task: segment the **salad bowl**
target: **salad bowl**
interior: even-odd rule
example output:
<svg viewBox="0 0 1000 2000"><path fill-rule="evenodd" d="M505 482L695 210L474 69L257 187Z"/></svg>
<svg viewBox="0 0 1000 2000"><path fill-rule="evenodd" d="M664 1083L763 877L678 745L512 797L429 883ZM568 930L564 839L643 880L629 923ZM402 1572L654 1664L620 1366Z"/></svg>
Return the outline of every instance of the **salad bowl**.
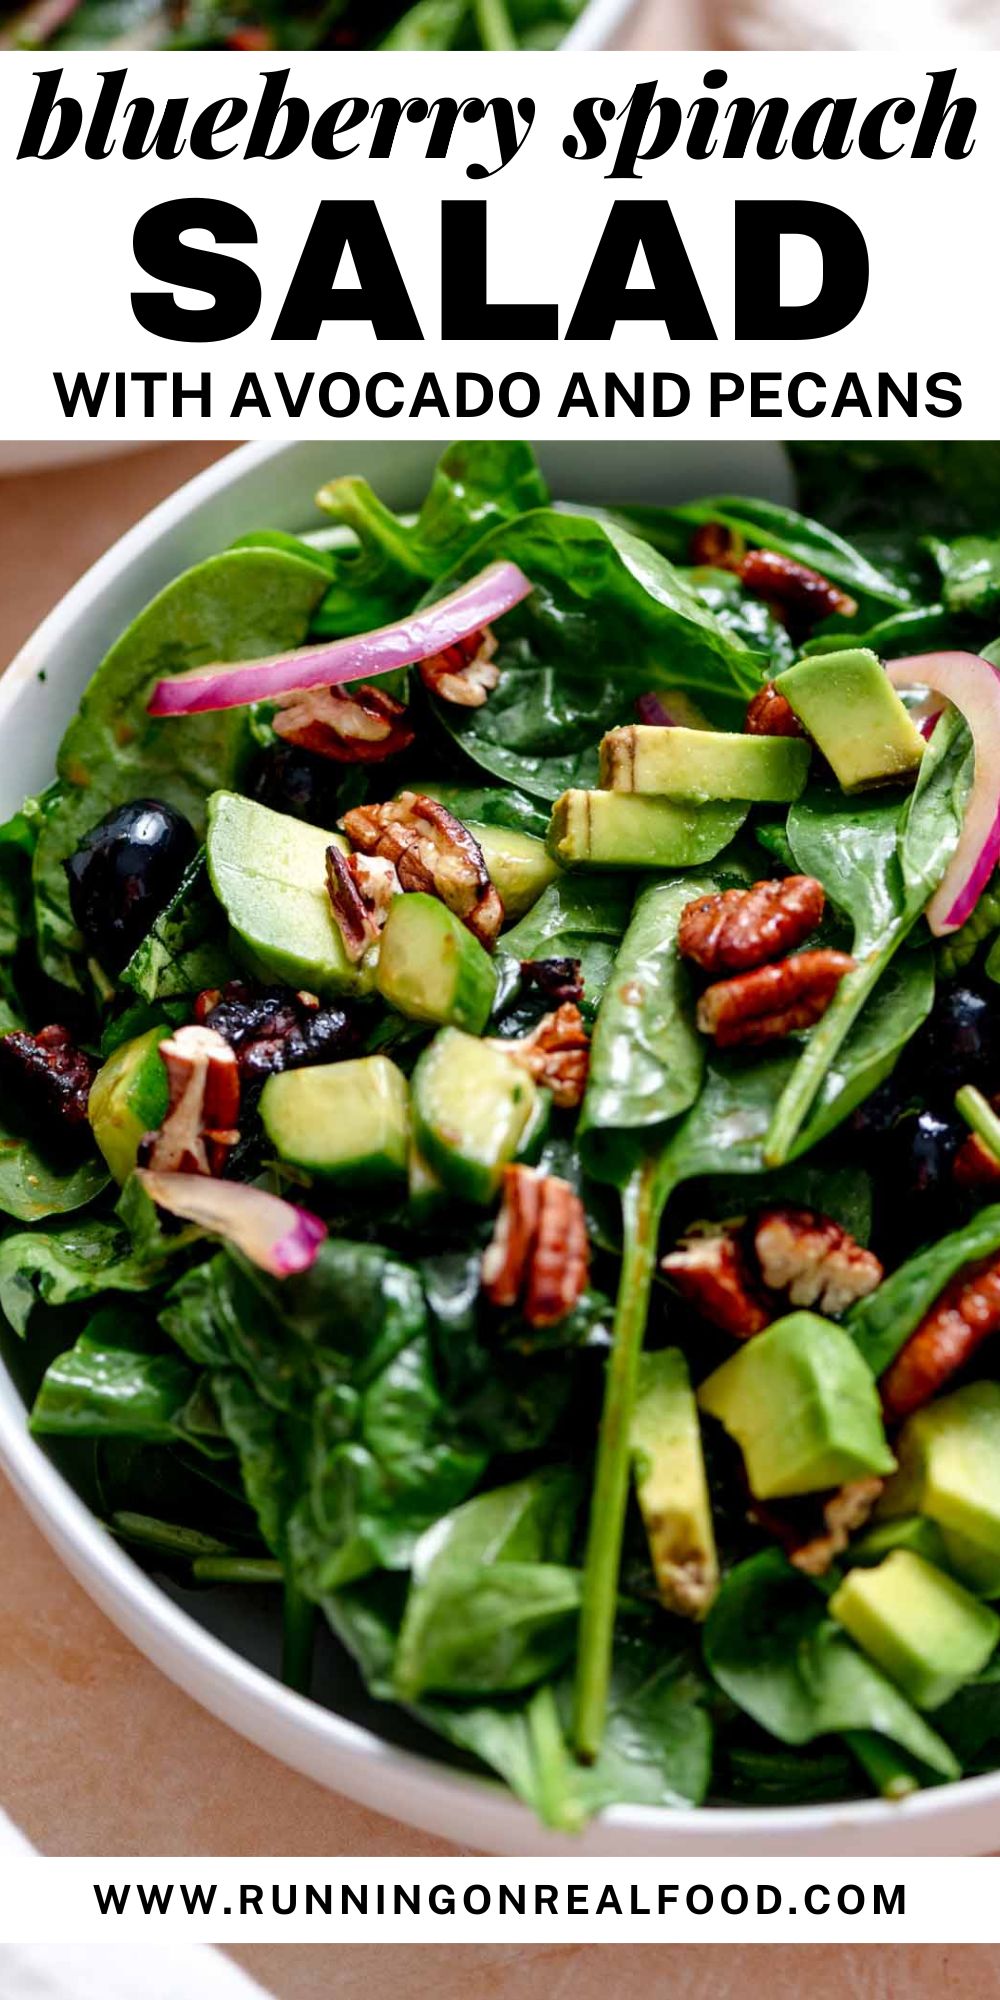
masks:
<svg viewBox="0 0 1000 2000"><path fill-rule="evenodd" d="M4 1342L0 1372L0 1462L42 1531L98 1604L150 1659L212 1713L295 1769L390 1816L473 1847L508 1853L682 1854L887 1854L985 1851L995 1844L1000 1776L978 1775L904 1796L797 1805L611 1806L574 1832L541 1827L532 1812L464 1759L447 1760L405 1716L389 1722L339 1648L321 1645L311 1699L277 1679L278 1644L268 1591L191 1590L150 1576L98 1521L61 1470L61 1458L29 1433L23 1346L12 1337ZM96 666L129 622L179 573L262 526L294 536L314 526L309 502L314 490L340 475L360 475L400 515L417 509L438 455L433 445L310 444L241 449L191 482L123 537L55 608L0 680L0 722L4 751L0 781L0 818L15 812L23 796L48 784L58 742ZM538 454L551 489L572 508L653 507L688 501L694 493L726 491L786 506L795 492L791 466L778 447L717 445L642 446L553 444Z"/></svg>

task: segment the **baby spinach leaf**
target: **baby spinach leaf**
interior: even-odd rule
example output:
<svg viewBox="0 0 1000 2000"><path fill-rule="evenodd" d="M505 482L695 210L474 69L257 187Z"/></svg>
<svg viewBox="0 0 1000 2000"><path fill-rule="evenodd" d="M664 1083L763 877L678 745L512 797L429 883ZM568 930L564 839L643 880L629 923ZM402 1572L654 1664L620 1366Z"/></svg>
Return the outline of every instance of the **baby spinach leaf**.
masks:
<svg viewBox="0 0 1000 2000"><path fill-rule="evenodd" d="M476 1696L511 1692L537 1684L563 1665L572 1652L581 1594L580 1572L555 1563L507 1560L491 1564L450 1562L434 1578L433 1589L418 1595L412 1614L409 1607L400 1638L395 1675L397 1693L410 1701L429 1691Z"/></svg>
<svg viewBox="0 0 1000 2000"><path fill-rule="evenodd" d="M204 825L204 801L211 790L234 783L247 741L244 711L153 720L145 710L155 680L213 660L234 661L266 655L298 644L307 634L310 616L323 590L323 575L314 564L273 550L243 549L214 556L170 583L123 633L90 680L77 715L65 732L58 755L59 788L46 798L33 866L37 936L43 969L66 985L77 986L80 939L71 916L64 865L86 833L114 806L140 796L155 797L183 812L200 834Z"/></svg>
<svg viewBox="0 0 1000 2000"><path fill-rule="evenodd" d="M539 800L508 786L469 787L456 784L423 783L416 779L411 787L415 792L428 794L443 803L453 815L462 821L504 827L544 838L549 827L549 813Z"/></svg>
<svg viewBox="0 0 1000 2000"><path fill-rule="evenodd" d="M958 1757L966 1774L994 1768L1000 1756L1000 1658L995 1655L982 1672L962 1688L942 1707L935 1712L935 1726Z"/></svg>
<svg viewBox="0 0 1000 2000"><path fill-rule="evenodd" d="M568 787L596 783L598 738L606 728L630 719L636 696L645 691L686 693L711 720L740 728L747 700L760 687L762 662L740 640L725 631L686 581L655 551L609 521L539 509L497 530L433 588L429 602L495 558L515 561L533 583L532 596L498 623L500 682L481 709L458 709L454 704L434 703L440 722L475 764L532 795L551 801Z"/></svg>
<svg viewBox="0 0 1000 2000"><path fill-rule="evenodd" d="M853 926L853 952L860 957L881 943L902 912L905 894L898 852L900 830L907 801L902 796L882 793L861 794L848 803L839 786L811 786L802 799L789 810L786 835L797 870L818 879L839 912Z"/></svg>
<svg viewBox="0 0 1000 2000"><path fill-rule="evenodd" d="M580 960L584 985L582 1011L592 1021L608 982L617 950L630 918L634 889L630 879L614 874L584 873L560 877L546 888L531 910L502 937L502 951L513 960L525 961L551 957L568 957Z"/></svg>
<svg viewBox="0 0 1000 2000"><path fill-rule="evenodd" d="M102 1159L93 1155L75 1161L42 1148L3 1117L0 1121L0 1211L21 1223L35 1223L54 1215L65 1214L86 1206L107 1186L110 1176Z"/></svg>
<svg viewBox="0 0 1000 2000"><path fill-rule="evenodd" d="M232 972L232 958L219 905L208 879L204 849L190 863L176 892L120 974L122 984L150 1003L189 995L224 984Z"/></svg>
<svg viewBox="0 0 1000 2000"><path fill-rule="evenodd" d="M1000 541L993 535L968 535L947 542L931 535L925 542L941 574L944 605L950 613L981 618L991 617L1000 601Z"/></svg>
<svg viewBox="0 0 1000 2000"><path fill-rule="evenodd" d="M32 1308L39 1302L54 1306L79 1302L106 1291L145 1292L159 1282L163 1265L152 1264L136 1256L126 1232L115 1222L93 1218L73 1224L65 1224L49 1232L21 1231L0 1239L0 1308L16 1333L24 1334Z"/></svg>
<svg viewBox="0 0 1000 2000"><path fill-rule="evenodd" d="M704 1628L705 1659L713 1677L729 1698L781 1741L794 1744L860 1730L888 1738L937 1778L956 1778L961 1771L951 1750L885 1677L852 1643L842 1628L827 1616L822 1595L777 1552L767 1551L738 1565L725 1579Z"/></svg>
<svg viewBox="0 0 1000 2000"><path fill-rule="evenodd" d="M945 1287L966 1265L1000 1252L1000 1203L982 1208L969 1222L922 1250L902 1264L868 1297L854 1304L844 1322L876 1377L885 1371Z"/></svg>
<svg viewBox="0 0 1000 2000"><path fill-rule="evenodd" d="M686 570L679 571L724 630L740 640L767 663L766 669L769 679L796 660L797 652L786 627L763 599L750 595L743 587L738 577L731 571L698 568Z"/></svg>
<svg viewBox="0 0 1000 2000"><path fill-rule="evenodd" d="M772 1205L786 1203L812 1209L835 1221L860 1244L867 1245L871 1233L873 1198L872 1178L864 1168L853 1164L830 1165L809 1159L799 1159L785 1168L760 1173L749 1191L742 1176L723 1174L713 1179L694 1196L700 1205L696 1212L721 1221L745 1214L748 1203Z"/></svg>
<svg viewBox="0 0 1000 2000"><path fill-rule="evenodd" d="M185 1442L201 1446L206 1414L194 1370L177 1355L152 1351L144 1335L145 1323L106 1308L94 1316L70 1350L49 1364L32 1411L31 1428L36 1434L87 1437L127 1435L153 1443ZM218 1446L218 1423L207 1442Z"/></svg>
<svg viewBox="0 0 1000 2000"><path fill-rule="evenodd" d="M645 534L675 560L683 560L695 528L716 522L744 539L750 547L774 550L814 569L855 596L904 607L909 601L909 593L895 577L878 569L856 547L819 522L772 502L739 496L721 496L667 509L640 507L618 509L638 533Z"/></svg>

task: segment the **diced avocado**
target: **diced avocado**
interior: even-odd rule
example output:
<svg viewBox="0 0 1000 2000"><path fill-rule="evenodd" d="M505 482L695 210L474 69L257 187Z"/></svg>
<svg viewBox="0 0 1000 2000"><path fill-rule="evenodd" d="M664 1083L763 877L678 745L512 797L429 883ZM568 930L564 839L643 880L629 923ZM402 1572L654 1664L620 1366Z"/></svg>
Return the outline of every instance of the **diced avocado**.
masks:
<svg viewBox="0 0 1000 2000"><path fill-rule="evenodd" d="M942 1535L937 1525L924 1515L912 1514L893 1520L879 1522L851 1542L850 1553L852 1563L869 1566L880 1562L896 1549L905 1549L919 1555L939 1568L949 1569Z"/></svg>
<svg viewBox="0 0 1000 2000"><path fill-rule="evenodd" d="M97 1145L116 1181L123 1184L135 1166L138 1147L145 1134L158 1129L166 1115L169 1099L167 1072L158 1048L170 1031L161 1025L119 1046L95 1076L88 1098L88 1116Z"/></svg>
<svg viewBox="0 0 1000 2000"><path fill-rule="evenodd" d="M338 834L322 830L233 793L217 792L209 800L206 851L210 879L247 963L256 972L325 997L371 985L367 968L351 964L330 906L326 883L326 849L333 843L348 852L348 843Z"/></svg>
<svg viewBox="0 0 1000 2000"><path fill-rule="evenodd" d="M865 647L807 658L778 674L775 684L832 767L843 789L849 791L912 777L919 765L926 745L875 654Z"/></svg>
<svg viewBox="0 0 1000 2000"><path fill-rule="evenodd" d="M531 1077L494 1044L449 1028L442 1030L418 1059L411 1082L416 1144L428 1164L452 1193L479 1204L489 1203L498 1190L504 1167L512 1162L535 1111L536 1089Z"/></svg>
<svg viewBox="0 0 1000 2000"><path fill-rule="evenodd" d="M388 1003L410 1019L452 1025L478 1035L487 1022L496 990L496 969L488 954L460 919L435 897L418 892L394 898L381 938L375 980L378 991Z"/></svg>
<svg viewBox="0 0 1000 2000"><path fill-rule="evenodd" d="M660 798L607 790L569 790L553 806L548 839L549 851L562 866L643 869L682 868L707 862L729 845L747 816L748 804L736 802L697 806Z"/></svg>
<svg viewBox="0 0 1000 2000"><path fill-rule="evenodd" d="M782 1318L746 1343L701 1384L697 1399L701 1408L717 1418L742 1449L751 1491L759 1499L787 1497L837 1486L866 1475L892 1473L896 1463L886 1441L875 1380L848 1333L835 1323L806 1310Z"/></svg>
<svg viewBox="0 0 1000 2000"><path fill-rule="evenodd" d="M661 1602L671 1612L700 1620L706 1616L718 1590L719 1570L697 1408L683 1354L675 1348L644 1354L640 1359L636 1398L629 1435L632 1469Z"/></svg>
<svg viewBox="0 0 1000 2000"><path fill-rule="evenodd" d="M968 1384L915 1412L903 1425L896 1445L900 1468L879 1502L879 1515L885 1518L916 1511L931 1518L942 1531L949 1564L973 1588L988 1596L1000 1593L1000 1383L984 1381Z"/></svg>
<svg viewBox="0 0 1000 2000"><path fill-rule="evenodd" d="M348 1180L353 1188L378 1185L406 1175L409 1126L409 1088L404 1074L384 1055L373 1056L278 1073L268 1078L260 1098L260 1114L266 1134L279 1159L322 1179Z"/></svg>
<svg viewBox="0 0 1000 2000"><path fill-rule="evenodd" d="M897 1549L875 1568L853 1568L829 1600L829 1612L918 1709L936 1709L983 1668L1000 1640L1000 1618L954 1580L912 1551Z"/></svg>
<svg viewBox="0 0 1000 2000"><path fill-rule="evenodd" d="M507 924L517 921L533 907L544 890L559 874L558 866L549 853L544 842L535 836L502 827L469 821L467 826L481 848L490 878L501 898Z"/></svg>
<svg viewBox="0 0 1000 2000"><path fill-rule="evenodd" d="M757 736L671 726L630 725L610 730L602 740L600 752L600 785L627 793L656 794L695 803L741 800L757 802L791 803L799 798L807 780L811 756L811 746L801 738Z"/></svg>

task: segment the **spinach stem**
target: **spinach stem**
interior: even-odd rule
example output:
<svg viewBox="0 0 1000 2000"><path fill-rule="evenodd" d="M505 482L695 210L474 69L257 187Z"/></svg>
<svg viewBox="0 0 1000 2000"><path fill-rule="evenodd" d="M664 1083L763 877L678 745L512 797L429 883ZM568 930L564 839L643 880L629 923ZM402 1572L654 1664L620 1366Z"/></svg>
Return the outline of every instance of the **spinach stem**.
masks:
<svg viewBox="0 0 1000 2000"><path fill-rule="evenodd" d="M659 1159L651 1157L634 1172L623 1190L624 1252L598 1443L584 1570L573 1716L573 1743L580 1761L593 1762L600 1750L608 1698L623 1534L628 1494L630 1429L656 1253L659 1222L668 1190Z"/></svg>
<svg viewBox="0 0 1000 2000"><path fill-rule="evenodd" d="M271 1559L234 1556L205 1556L194 1559L192 1566L193 1577L200 1582L237 1583L281 1583L283 1574L280 1563Z"/></svg>
<svg viewBox="0 0 1000 2000"><path fill-rule="evenodd" d="M474 13L483 49L501 52L518 49L518 42L513 30L505 0L474 0Z"/></svg>
<svg viewBox="0 0 1000 2000"><path fill-rule="evenodd" d="M554 1690L551 1685L542 1685L533 1696L528 1706L527 1719L536 1769L539 1813L546 1824L560 1831L578 1833L586 1823L586 1810L575 1792L576 1767L569 1758Z"/></svg>
<svg viewBox="0 0 1000 2000"><path fill-rule="evenodd" d="M894 927L884 942L843 978L828 1009L813 1030L776 1106L764 1143L763 1160L767 1169L785 1164L830 1067L871 994L911 926L900 922Z"/></svg>
<svg viewBox="0 0 1000 2000"><path fill-rule="evenodd" d="M901 1799L920 1789L919 1782L908 1760L889 1740L871 1731L850 1731L843 1734L843 1742L853 1754L880 1795L887 1800Z"/></svg>
<svg viewBox="0 0 1000 2000"><path fill-rule="evenodd" d="M283 1614L282 1681L296 1692L307 1693L311 1681L316 1619L316 1607L292 1581L286 1577Z"/></svg>
<svg viewBox="0 0 1000 2000"><path fill-rule="evenodd" d="M1000 1117L980 1091L972 1085L961 1087L955 1097L955 1108L968 1126L982 1141L994 1158L1000 1160Z"/></svg>

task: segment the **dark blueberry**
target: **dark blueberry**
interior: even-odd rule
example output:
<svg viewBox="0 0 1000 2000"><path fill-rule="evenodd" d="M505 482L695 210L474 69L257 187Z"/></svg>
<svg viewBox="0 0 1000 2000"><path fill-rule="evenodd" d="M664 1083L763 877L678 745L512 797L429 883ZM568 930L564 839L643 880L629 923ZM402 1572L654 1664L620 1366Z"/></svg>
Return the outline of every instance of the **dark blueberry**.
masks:
<svg viewBox="0 0 1000 2000"><path fill-rule="evenodd" d="M903 1173L903 1182L897 1188L897 1198L920 1197L950 1190L953 1161L966 1132L957 1121L947 1119L930 1110L924 1110L915 1119L907 1120L899 1132L905 1148L900 1163Z"/></svg>
<svg viewBox="0 0 1000 2000"><path fill-rule="evenodd" d="M74 855L66 863L71 911L88 947L110 974L120 971L147 934L153 922L172 897L197 848L194 832L185 818L170 807L154 799L139 799L114 810L88 832Z"/></svg>
<svg viewBox="0 0 1000 2000"><path fill-rule="evenodd" d="M322 827L333 827L341 809L339 802L343 771L326 759L289 743L277 741L258 756L251 776L249 791L254 799L274 810Z"/></svg>
<svg viewBox="0 0 1000 2000"><path fill-rule="evenodd" d="M995 1001L967 986L955 986L944 990L937 1002L926 1031L926 1045L933 1083L948 1099L964 1082L1000 1088L1000 1012Z"/></svg>
<svg viewBox="0 0 1000 2000"><path fill-rule="evenodd" d="M850 1120L850 1132L861 1139L882 1140L892 1133L905 1115L906 1099L901 1093L899 1081L895 1076L890 1076L857 1107Z"/></svg>

